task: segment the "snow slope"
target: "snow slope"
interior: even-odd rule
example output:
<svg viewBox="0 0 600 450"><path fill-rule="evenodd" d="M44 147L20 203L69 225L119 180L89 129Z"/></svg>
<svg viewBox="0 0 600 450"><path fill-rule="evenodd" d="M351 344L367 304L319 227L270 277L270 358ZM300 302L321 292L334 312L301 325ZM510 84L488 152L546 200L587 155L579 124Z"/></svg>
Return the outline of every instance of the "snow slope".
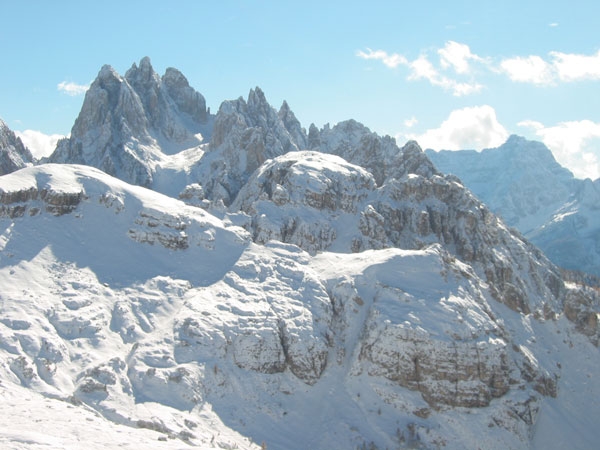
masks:
<svg viewBox="0 0 600 450"><path fill-rule="evenodd" d="M599 437L592 421L600 412L592 394L598 392L598 348L566 317L583 311L558 312L554 320L512 309L494 299L490 285L475 266L456 258L438 243L413 250L382 248L353 253L321 252L313 256L295 245L275 241L253 244L249 233L233 224L238 217L233 213L220 220L202 210L144 188L132 186L87 166L49 164L21 170L0 178L0 386L5 409L0 424L0 443L7 448L78 447L184 448L190 444L206 448L258 448L262 443L273 449L350 448L373 445L379 448L546 448L550 438L572 435L573 448L584 448ZM297 182L310 185L321 174L346 182L349 175L374 186L369 174L337 157L304 153L288 156L304 162L295 165ZM579 290L565 286L565 299Z"/></svg>
<svg viewBox="0 0 600 450"><path fill-rule="evenodd" d="M597 421L599 310L598 292L563 281L559 270L540 251L496 216L453 176L440 174L415 141L399 147L391 137L380 137L354 120L305 132L285 101L277 112L258 87L247 98L224 102L215 117L209 114L202 97L175 68L158 77L146 57L123 77L106 65L90 89L69 140L62 141L51 160L62 163L25 168L0 178L0 389L6 412L0 420L0 443L7 448L75 447L222 448L318 449L353 448L543 449L553 447L590 448L599 439Z"/></svg>

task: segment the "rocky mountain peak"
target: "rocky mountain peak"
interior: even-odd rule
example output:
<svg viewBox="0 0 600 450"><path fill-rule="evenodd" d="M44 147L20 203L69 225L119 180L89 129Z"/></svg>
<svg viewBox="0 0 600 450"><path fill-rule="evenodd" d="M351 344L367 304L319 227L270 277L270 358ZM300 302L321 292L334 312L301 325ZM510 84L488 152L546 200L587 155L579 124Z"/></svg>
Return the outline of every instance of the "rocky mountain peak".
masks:
<svg viewBox="0 0 600 450"><path fill-rule="evenodd" d="M26 166L32 163L33 157L31 153L23 143L20 138L16 136L14 132L8 127L4 121L0 118L0 175L2 175L13 172Z"/></svg>
<svg viewBox="0 0 600 450"><path fill-rule="evenodd" d="M285 114L282 118L268 102L263 91L258 87L250 90L247 101L242 98L222 103L216 116L210 146L210 166L200 167L198 177L203 180L206 193L209 198L222 201L227 205L233 201L239 191L254 171L267 160L299 149L298 138L304 144L304 137L298 122L293 120L293 113ZM287 126L283 119L287 120Z"/></svg>
<svg viewBox="0 0 600 450"><path fill-rule="evenodd" d="M440 173L437 170L434 165L424 152L416 141L410 140L401 149L402 158L399 169L400 173L405 174L416 174L429 177Z"/></svg>
<svg viewBox="0 0 600 450"><path fill-rule="evenodd" d="M184 113L190 116L192 120L198 123L203 123L207 121L208 117L208 113L204 96L191 87L186 77L177 69L169 67L166 70L162 78L162 83L168 94L175 102L180 112Z"/></svg>
<svg viewBox="0 0 600 450"><path fill-rule="evenodd" d="M99 106L99 103L106 102L105 108L102 108L103 115L111 112L110 109L114 107L118 102L119 92L124 81L123 77L110 65L104 65L99 72L97 77L91 85L87 92L82 109L88 105Z"/></svg>
<svg viewBox="0 0 600 450"><path fill-rule="evenodd" d="M315 126L310 126L307 142L308 148L317 148L324 152L338 155L350 162L366 168L373 174L378 185L382 185L387 179L400 178L410 173L420 174L427 177L438 172L416 142L409 142L401 150L397 145L395 139L389 136L380 136L373 132L369 128L354 120L346 120L331 127L327 123L320 132Z"/></svg>
<svg viewBox="0 0 600 450"><path fill-rule="evenodd" d="M555 263L564 268L600 275L600 257L596 244L600 227L597 218L598 195L593 183L575 179L571 172L557 163L552 153L544 144L513 135L503 144L497 148L486 149L480 152L470 151L426 151L429 157L442 172L454 174L508 224L520 230L524 236L542 249Z"/></svg>
<svg viewBox="0 0 600 450"><path fill-rule="evenodd" d="M145 186L152 186L156 164L168 155L201 143L199 135L209 135L208 115L204 97L191 88L183 75L174 70L168 70L163 79L154 71L149 58L144 57L138 65L134 63L123 78L110 66L104 65L87 93L80 113L72 130L70 138L60 142L55 152L48 159L52 162L67 162L91 165L128 182Z"/></svg>
<svg viewBox="0 0 600 450"><path fill-rule="evenodd" d="M147 89L150 85L158 85L160 81L160 76L154 71L149 57L145 57L140 60L139 67L134 62L131 68L126 72L125 77L132 86L143 86Z"/></svg>
<svg viewBox="0 0 600 450"><path fill-rule="evenodd" d="M120 80L122 78L121 77L111 65L106 64L101 67L96 79L99 82L107 80L114 79ZM134 65L135 67L135 62Z"/></svg>
<svg viewBox="0 0 600 450"><path fill-rule="evenodd" d="M565 177L573 176L568 170L558 164L549 148L541 142L529 140L523 137L516 135L511 135L506 142L496 149L484 149L483 152L497 152L504 155L504 157L514 159L515 166L531 165L541 165L544 169L559 173Z"/></svg>
<svg viewBox="0 0 600 450"><path fill-rule="evenodd" d="M317 126L313 123L311 123L310 127L309 125L309 130L307 138L307 148L310 149L316 149L320 148L321 143L320 142L320 132Z"/></svg>
<svg viewBox="0 0 600 450"><path fill-rule="evenodd" d="M300 121L298 120L286 101L284 100L278 114L280 119L292 137L298 149L307 149L308 147L306 132L302 127Z"/></svg>
<svg viewBox="0 0 600 450"><path fill-rule="evenodd" d="M257 86L249 91L247 103L249 110L262 110L266 111L270 106L262 89Z"/></svg>
<svg viewBox="0 0 600 450"><path fill-rule="evenodd" d="M139 68L135 64L125 73L125 78L136 93L144 107L144 112L150 123L154 128L159 128L164 115L163 110L165 106L161 104L160 77L154 70L148 57L144 57L140 62Z"/></svg>

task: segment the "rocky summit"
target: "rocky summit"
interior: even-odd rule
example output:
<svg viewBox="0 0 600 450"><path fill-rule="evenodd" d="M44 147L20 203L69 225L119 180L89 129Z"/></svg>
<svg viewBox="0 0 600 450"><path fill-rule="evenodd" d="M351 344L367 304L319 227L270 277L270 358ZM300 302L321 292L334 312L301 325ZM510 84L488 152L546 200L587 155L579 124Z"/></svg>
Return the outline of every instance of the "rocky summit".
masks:
<svg viewBox="0 0 600 450"><path fill-rule="evenodd" d="M247 97L223 102L215 116L209 113L204 99L175 68L158 77L146 57L123 77L105 65L89 90L70 138L61 142L47 163L22 168L0 177L0 386L6 412L0 419L0 443L6 447L37 448L43 445L76 449L86 429L90 448L125 447L163 448L386 449L498 449L593 448L598 439L599 342L597 290L564 280L558 267L463 185L459 178L435 166L414 140L400 146L352 119L332 126L303 128L286 102L276 110L257 87Z"/></svg>
<svg viewBox="0 0 600 450"><path fill-rule="evenodd" d="M0 175L4 175L25 167L33 163L33 158L30 151L8 126L0 118Z"/></svg>
<svg viewBox="0 0 600 450"><path fill-rule="evenodd" d="M469 151L426 151L428 156L441 171L457 175L467 187L510 225L521 231L525 237L541 248L551 260L562 268L600 276L600 224L597 219L600 206L600 180L582 180L574 178L572 173L558 164L550 151L544 144L512 135L504 144L497 148L486 149L481 152Z"/></svg>

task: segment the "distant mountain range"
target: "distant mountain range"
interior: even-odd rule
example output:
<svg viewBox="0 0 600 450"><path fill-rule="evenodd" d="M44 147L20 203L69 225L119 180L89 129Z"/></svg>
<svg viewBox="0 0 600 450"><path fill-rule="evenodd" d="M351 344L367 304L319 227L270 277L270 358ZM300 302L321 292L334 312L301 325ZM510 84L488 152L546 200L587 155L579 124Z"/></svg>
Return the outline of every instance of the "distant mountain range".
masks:
<svg viewBox="0 0 600 450"><path fill-rule="evenodd" d="M0 415L0 446L22 448L79 448L84 440L92 448L216 448L323 449L352 448L499 449L592 448L598 440L600 340L598 293L591 288L564 281L560 270L537 248L495 214L453 175L444 175L413 140L400 147L352 119L332 126L303 128L286 102L273 109L260 87L250 90L248 97L223 102L215 115L206 108L205 100L175 68L158 75L146 57L123 76L105 65L89 90L71 133L47 160L33 162L18 139L4 126L1 151L15 164L0 179L0 385L4 414ZM558 194L534 193L522 210L536 218ZM568 178L568 171L552 165L552 176ZM530 145L519 138L511 138L506 146Z"/></svg>
<svg viewBox="0 0 600 450"><path fill-rule="evenodd" d="M512 135L502 146L477 152L473 151L426 151L427 155L441 172L457 175L466 186L492 210L503 218L507 224L516 228L528 239L539 247L556 264L567 269L586 272L600 277L600 179L593 181L575 179L571 172L559 165L548 148L541 143Z"/></svg>

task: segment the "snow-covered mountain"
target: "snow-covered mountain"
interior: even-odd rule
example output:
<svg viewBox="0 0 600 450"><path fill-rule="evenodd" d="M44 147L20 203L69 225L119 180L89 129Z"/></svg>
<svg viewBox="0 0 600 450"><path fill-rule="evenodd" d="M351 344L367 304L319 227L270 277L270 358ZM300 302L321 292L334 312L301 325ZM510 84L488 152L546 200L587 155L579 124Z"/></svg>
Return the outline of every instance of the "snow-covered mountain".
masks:
<svg viewBox="0 0 600 450"><path fill-rule="evenodd" d="M0 121L0 175L10 173L33 163L33 158L30 151L8 126L5 123L1 118Z"/></svg>
<svg viewBox="0 0 600 450"><path fill-rule="evenodd" d="M398 148L393 138L379 136L354 120L305 132L286 102L276 111L258 87L247 98L224 102L214 118L207 113L181 141L166 133L164 123L184 123L192 114L140 95L143 80L157 81L146 58L123 78L106 66L91 87L70 140L60 144L54 156L64 164L43 164L0 176L0 389L6 410L0 421L0 445L18 448L58 447L79 448L84 439L91 447L184 448L191 444L206 448L330 449L335 448L592 448L598 439L599 358L598 299L594 291L562 281L559 270L535 247L509 228L454 177L440 174L415 141ZM89 166L112 160L111 175ZM140 115L126 115L122 106L131 100ZM112 132L122 147L103 146ZM121 100L92 104L110 93ZM201 129L206 139L199 143L193 132ZM167 99L164 76L158 91ZM144 125L128 136L138 118Z"/></svg>
<svg viewBox="0 0 600 450"><path fill-rule="evenodd" d="M558 164L547 147L540 142L530 141L518 136L512 136L501 147L479 151L439 151L427 150L426 154L442 172L456 174L467 187L510 225L520 230L528 239L541 248L550 259L563 268L585 272L600 276L600 190L600 181L574 179L572 173Z"/></svg>
<svg viewBox="0 0 600 450"><path fill-rule="evenodd" d="M150 58L141 59L139 68L135 63L123 77L108 65L104 66L86 94L82 109L72 129L70 137L60 141L55 151L49 158L49 162L62 163L68 162L91 165L130 183L150 187L156 184L155 178L161 169L168 170L174 165L183 170L172 156L187 148L201 156L202 144L209 138L213 118L207 109L204 97L189 86L187 79L177 69L169 68L161 78L152 68Z"/></svg>

